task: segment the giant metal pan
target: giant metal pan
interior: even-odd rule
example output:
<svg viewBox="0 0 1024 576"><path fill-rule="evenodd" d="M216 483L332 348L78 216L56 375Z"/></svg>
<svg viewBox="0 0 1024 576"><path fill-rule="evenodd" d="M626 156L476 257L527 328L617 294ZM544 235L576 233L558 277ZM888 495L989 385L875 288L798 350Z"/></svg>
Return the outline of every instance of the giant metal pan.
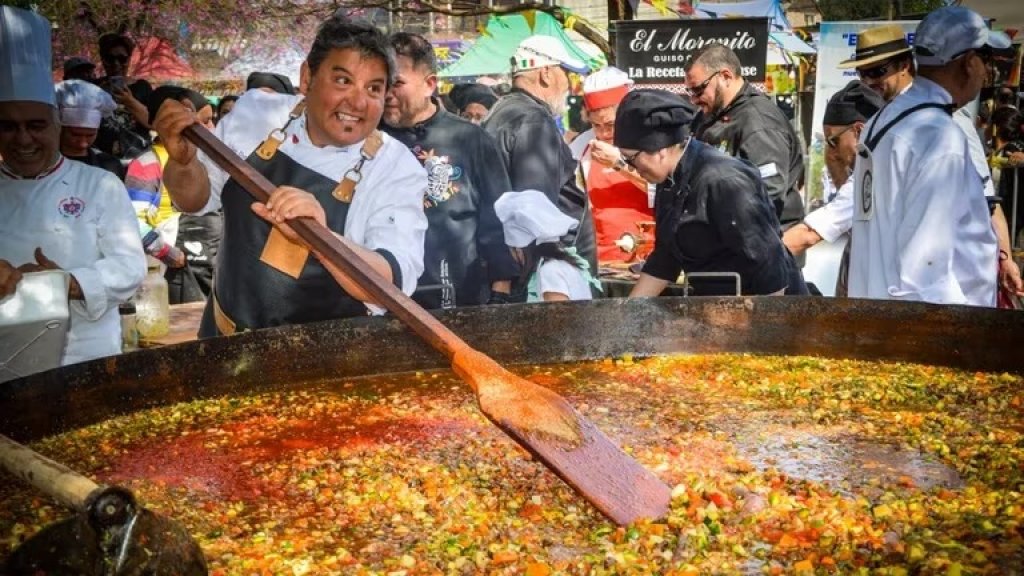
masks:
<svg viewBox="0 0 1024 576"><path fill-rule="evenodd" d="M986 309L875 301L780 297L751 298L672 298L637 300L607 299L590 302L470 308L443 313L442 319L473 346L504 363L552 363L633 354L740 352L899 360L963 368L1024 373L1024 313ZM363 318L264 330L123 355L58 369L0 385L0 432L22 442L101 421L116 415L191 399L301 386L312 380L445 367L444 359L393 319Z"/></svg>

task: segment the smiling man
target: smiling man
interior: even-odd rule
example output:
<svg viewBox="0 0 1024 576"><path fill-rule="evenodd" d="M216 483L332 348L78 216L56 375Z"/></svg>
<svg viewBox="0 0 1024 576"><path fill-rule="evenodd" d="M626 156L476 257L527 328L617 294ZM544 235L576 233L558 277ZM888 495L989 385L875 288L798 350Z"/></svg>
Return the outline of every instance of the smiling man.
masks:
<svg viewBox="0 0 1024 576"><path fill-rule="evenodd" d="M494 202L511 187L493 140L478 126L444 110L434 96L437 83L434 47L422 36L399 31L390 37L397 64L397 79L387 98L384 113L384 130L410 148L427 170L428 188L423 200L429 224L425 242L424 269L414 298L428 309L506 302L510 297L511 281L518 271L505 242L501 226L494 209Z"/></svg>
<svg viewBox="0 0 1024 576"><path fill-rule="evenodd" d="M373 306L369 295L338 271L310 257L286 223L292 218L311 217L352 242L366 263L410 295L423 269L423 243L427 222L422 208L427 180L421 165L403 144L377 131L396 66L385 36L369 24L334 16L322 24L301 72L300 90L306 97L249 90L215 129L217 136L278 187L266 204L256 203L240 185L180 135L182 130L196 121L193 113L173 99L163 103L154 124L169 154L163 180L175 204L185 212L202 214L223 206L224 232L215 273L217 280L200 329L200 336L232 333L240 330L363 315L381 310Z"/></svg>
<svg viewBox="0 0 1024 576"><path fill-rule="evenodd" d="M131 297L145 276L145 260L134 215L125 187L117 177L103 169L67 159L60 151L60 124L50 72L50 23L35 13L3 5L0 12L0 204L0 294L7 294L23 273L60 269L68 272L68 298L71 320L61 364L69 364L121 352L121 331L117 305Z"/></svg>

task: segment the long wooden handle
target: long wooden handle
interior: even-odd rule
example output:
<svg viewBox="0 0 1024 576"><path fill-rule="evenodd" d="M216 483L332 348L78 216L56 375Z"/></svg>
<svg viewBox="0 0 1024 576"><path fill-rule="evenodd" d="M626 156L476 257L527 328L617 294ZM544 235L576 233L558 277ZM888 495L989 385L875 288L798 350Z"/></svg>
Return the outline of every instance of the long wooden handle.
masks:
<svg viewBox="0 0 1024 576"><path fill-rule="evenodd" d="M451 360L457 351L469 347L462 339L395 286L380 275L350 247L347 240L337 236L311 218L298 218L287 222L297 235L323 258L341 270L385 308L396 316L433 347ZM194 124L186 129L181 134L206 154L259 201L266 202L276 187L209 131Z"/></svg>
<svg viewBox="0 0 1024 576"><path fill-rule="evenodd" d="M100 487L88 478L0 434L0 466L13 475L59 501L63 504L80 512L84 511L88 496Z"/></svg>

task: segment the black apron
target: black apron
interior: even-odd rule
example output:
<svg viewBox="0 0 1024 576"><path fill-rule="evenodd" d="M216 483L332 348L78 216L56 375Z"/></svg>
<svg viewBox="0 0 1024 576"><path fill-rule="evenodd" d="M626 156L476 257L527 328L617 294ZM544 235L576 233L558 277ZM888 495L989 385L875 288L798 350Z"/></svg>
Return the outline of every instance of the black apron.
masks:
<svg viewBox="0 0 1024 576"><path fill-rule="evenodd" d="M232 177L225 185L222 193L223 215L223 236L218 250L214 294L223 312L234 322L236 331L367 315L365 304L346 293L317 259L310 254L298 280L264 263L259 259L273 226L252 212L253 197ZM335 199L332 194L338 183L298 163L279 149L269 160L263 160L254 152L245 160L276 186L288 185L312 193L325 209L327 228L343 235L349 204ZM219 335L214 318L212 297L207 303L200 329L200 338Z"/></svg>
<svg viewBox="0 0 1024 576"><path fill-rule="evenodd" d="M212 291L215 259L222 235L223 225L221 212L217 211L199 216L184 214L180 216L179 229L175 245L186 255L186 266L180 269L168 268L165 277L169 285L169 302L173 304L201 301L206 299Z"/></svg>

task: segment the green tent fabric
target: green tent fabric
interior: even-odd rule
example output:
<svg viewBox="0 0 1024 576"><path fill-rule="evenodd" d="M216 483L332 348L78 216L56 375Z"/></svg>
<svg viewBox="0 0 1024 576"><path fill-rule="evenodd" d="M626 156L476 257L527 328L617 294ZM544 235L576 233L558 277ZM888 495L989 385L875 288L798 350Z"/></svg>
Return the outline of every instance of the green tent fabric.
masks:
<svg viewBox="0 0 1024 576"><path fill-rule="evenodd" d="M533 11L534 26L532 31L527 18L524 14L515 14L490 17L485 32L459 60L440 71L439 77L467 77L510 73L511 59L520 42L531 35L546 35L555 37L562 41L571 55L587 63L592 69L602 67L605 59L592 57L582 50L568 37L560 23L548 13Z"/></svg>

